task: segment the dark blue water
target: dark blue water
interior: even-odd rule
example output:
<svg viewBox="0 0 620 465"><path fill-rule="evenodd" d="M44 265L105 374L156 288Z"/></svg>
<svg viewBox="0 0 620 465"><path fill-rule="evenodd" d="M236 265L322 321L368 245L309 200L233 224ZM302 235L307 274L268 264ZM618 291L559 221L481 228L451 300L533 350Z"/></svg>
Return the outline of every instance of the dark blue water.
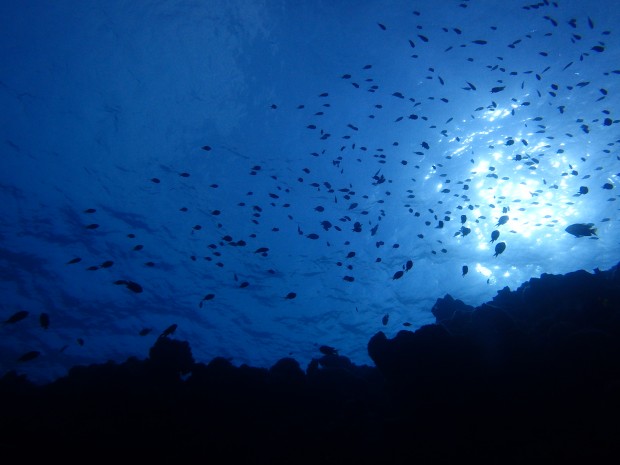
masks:
<svg viewBox="0 0 620 465"><path fill-rule="evenodd" d="M304 368L325 344L359 364L372 364L365 345L379 329L389 336L436 321L430 308L447 293L474 307L540 274L609 268L618 262L617 198L620 50L617 29L620 11L615 2L462 1L277 2L273 1L4 3L1 7L0 101L3 109L0 130L0 320L0 372L15 370L40 383L56 379L73 366L142 357L168 327L173 337L190 342L195 359L204 363L220 355L234 363L268 368L285 355L296 358ZM577 237L564 231L570 224L591 224L597 235ZM505 250L495 256L497 243L505 243Z"/></svg>

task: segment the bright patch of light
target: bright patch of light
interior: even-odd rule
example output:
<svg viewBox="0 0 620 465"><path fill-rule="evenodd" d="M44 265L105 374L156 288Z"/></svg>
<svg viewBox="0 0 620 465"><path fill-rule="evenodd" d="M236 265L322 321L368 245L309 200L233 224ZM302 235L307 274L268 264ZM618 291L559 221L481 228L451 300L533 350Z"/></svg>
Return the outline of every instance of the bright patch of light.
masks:
<svg viewBox="0 0 620 465"><path fill-rule="evenodd" d="M477 263L474 270L481 274L485 277L487 278L491 276L492 275L492 271L479 263Z"/></svg>
<svg viewBox="0 0 620 465"><path fill-rule="evenodd" d="M490 122L503 118L507 116L511 113L511 110L505 109L497 109L488 113L484 116L484 119L486 119Z"/></svg>

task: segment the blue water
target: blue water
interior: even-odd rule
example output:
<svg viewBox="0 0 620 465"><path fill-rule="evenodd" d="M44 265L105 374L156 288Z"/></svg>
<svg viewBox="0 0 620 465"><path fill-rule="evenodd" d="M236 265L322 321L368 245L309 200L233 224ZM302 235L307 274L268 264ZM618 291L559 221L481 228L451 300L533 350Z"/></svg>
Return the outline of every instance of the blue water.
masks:
<svg viewBox="0 0 620 465"><path fill-rule="evenodd" d="M584 2L471 1L307 2L229 0L204 2L22 2L0 5L0 99L3 108L0 129L0 321L0 373L14 369L39 383L55 379L75 365L145 356L159 334L176 323L174 337L189 341L197 362L224 355L234 363L268 367L284 356L292 356L305 366L323 344L335 347L357 364L370 363L365 344L379 329L389 336L434 321L431 306L447 293L474 306L543 273L606 269L618 263L618 129L620 41L615 30L620 14L616 1ZM598 235L576 238L564 230L573 223L593 223ZM35 359L19 363L18 358L31 350L39 353ZM28 311L24 320L9 322L17 311ZM47 330L39 323L42 312L50 316ZM506 250L494 257L496 243L505 242ZM498 241L490 243L492 230L501 232ZM140 284L142 292L131 291L129 282ZM506 224L495 226L502 215L510 216Z"/></svg>

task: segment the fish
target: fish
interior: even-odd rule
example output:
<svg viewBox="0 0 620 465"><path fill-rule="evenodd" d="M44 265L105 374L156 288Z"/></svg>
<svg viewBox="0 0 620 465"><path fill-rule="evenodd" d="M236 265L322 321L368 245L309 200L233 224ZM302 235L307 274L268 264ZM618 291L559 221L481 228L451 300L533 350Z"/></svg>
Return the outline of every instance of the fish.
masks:
<svg viewBox="0 0 620 465"><path fill-rule="evenodd" d="M284 298L288 300L290 300L296 298L297 294L294 292L289 292Z"/></svg>
<svg viewBox="0 0 620 465"><path fill-rule="evenodd" d="M467 265L463 265L462 268L462 276L464 277L468 272L468 267Z"/></svg>
<svg viewBox="0 0 620 465"><path fill-rule="evenodd" d="M175 332L178 327L178 325L177 324L173 324L168 327L160 334L159 338L164 338L171 335Z"/></svg>
<svg viewBox="0 0 620 465"><path fill-rule="evenodd" d="M319 350L322 354L327 355L338 355L338 350L333 347L325 345L321 345L319 348Z"/></svg>
<svg viewBox="0 0 620 465"><path fill-rule="evenodd" d="M413 266L413 262L412 260L408 260L405 265L405 271L407 271L411 270Z"/></svg>
<svg viewBox="0 0 620 465"><path fill-rule="evenodd" d="M506 224L509 219L509 216L507 215L502 215L499 219L496 225L494 226L499 226L505 224Z"/></svg>
<svg viewBox="0 0 620 465"><path fill-rule="evenodd" d="M382 318L382 323L385 327L388 324L389 320L389 314L385 314Z"/></svg>
<svg viewBox="0 0 620 465"><path fill-rule="evenodd" d="M580 237L597 236L597 229L595 228L593 223L586 223L588 224L580 223L575 223L577 224L572 224L565 228L565 231L574 236L578 238Z"/></svg>
<svg viewBox="0 0 620 465"><path fill-rule="evenodd" d="M202 308L203 306L203 302L212 300L215 298L215 294L211 293L207 293L199 303L199 307Z"/></svg>
<svg viewBox="0 0 620 465"><path fill-rule="evenodd" d="M504 242L500 242L496 244L495 248L495 252L494 257L496 257L504 252L506 248L506 243Z"/></svg>
<svg viewBox="0 0 620 465"><path fill-rule="evenodd" d="M18 358L17 361L20 362L25 362L30 361L36 358L40 355L39 351L33 350L35 351L30 351L25 353Z"/></svg>
<svg viewBox="0 0 620 465"><path fill-rule="evenodd" d="M44 329L48 329L50 324L50 319L49 314L48 314L44 312L39 315L39 320L40 326Z"/></svg>
<svg viewBox="0 0 620 465"><path fill-rule="evenodd" d="M490 243L492 243L496 241L499 237L500 236L500 232L497 230L493 230L491 234L491 239Z"/></svg>
<svg viewBox="0 0 620 465"><path fill-rule="evenodd" d="M404 272L402 270L398 270L400 271L395 272L392 278L394 280L399 279L403 276Z"/></svg>
<svg viewBox="0 0 620 465"><path fill-rule="evenodd" d="M145 336L152 332L152 328L143 328L139 333L140 336Z"/></svg>
<svg viewBox="0 0 620 465"><path fill-rule="evenodd" d="M4 324L13 324L18 322L26 318L29 314L29 312L24 310L21 310L16 312L4 321Z"/></svg>
<svg viewBox="0 0 620 465"><path fill-rule="evenodd" d="M80 257L76 257L65 263L68 264L74 264L79 263L82 259Z"/></svg>
<svg viewBox="0 0 620 465"><path fill-rule="evenodd" d="M124 285L130 290L136 293L140 293L144 291L141 285L132 281L122 280L118 280L113 283L116 285Z"/></svg>

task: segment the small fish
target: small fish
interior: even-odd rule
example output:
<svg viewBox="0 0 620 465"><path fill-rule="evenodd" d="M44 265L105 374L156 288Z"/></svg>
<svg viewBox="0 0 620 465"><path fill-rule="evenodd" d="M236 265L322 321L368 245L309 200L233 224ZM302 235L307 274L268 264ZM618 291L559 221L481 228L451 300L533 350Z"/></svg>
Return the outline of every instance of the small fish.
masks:
<svg viewBox="0 0 620 465"><path fill-rule="evenodd" d="M505 88L505 86L496 86L498 87L494 87L491 89L491 93L497 93L503 91Z"/></svg>
<svg viewBox="0 0 620 465"><path fill-rule="evenodd" d="M490 243L492 243L496 241L499 237L500 236L500 232L497 230L493 230L491 234L491 239Z"/></svg>
<svg viewBox="0 0 620 465"><path fill-rule="evenodd" d="M74 258L67 262L66 264L72 264L79 263L82 259L79 257L75 257L77 258Z"/></svg>
<svg viewBox="0 0 620 465"><path fill-rule="evenodd" d="M249 282L245 281L241 283L240 282L239 288L244 288L249 286Z"/></svg>
<svg viewBox="0 0 620 465"><path fill-rule="evenodd" d="M205 295L201 301L199 303L199 307L202 308L203 306L203 302L213 300L216 294L210 293L206 295Z"/></svg>
<svg viewBox="0 0 620 465"><path fill-rule="evenodd" d="M26 318L29 314L29 312L24 310L20 310L12 315L3 322L6 324L13 324L18 322Z"/></svg>
<svg viewBox="0 0 620 465"><path fill-rule="evenodd" d="M99 224L94 223L92 224L86 225L85 228L88 229L95 229L99 228Z"/></svg>
<svg viewBox="0 0 620 465"><path fill-rule="evenodd" d="M139 333L140 336L145 336L152 332L152 328L143 328Z"/></svg>
<svg viewBox="0 0 620 465"><path fill-rule="evenodd" d="M383 30L386 30L386 26L380 23L377 23L379 27Z"/></svg>
<svg viewBox="0 0 620 465"><path fill-rule="evenodd" d="M464 277L468 272L468 267L467 265L463 265L462 268L462 276Z"/></svg>
<svg viewBox="0 0 620 465"><path fill-rule="evenodd" d="M565 231L574 236L577 237L597 236L597 229L595 228L593 223L584 224L582 223L578 223L576 224L572 224L565 228Z"/></svg>
<svg viewBox="0 0 620 465"><path fill-rule="evenodd" d="M385 314L382 318L382 323L385 327L388 323L389 319L389 314Z"/></svg>
<svg viewBox="0 0 620 465"><path fill-rule="evenodd" d="M499 226L507 223L508 219L509 221L509 216L505 215L504 215L500 217L496 225L494 226Z"/></svg>
<svg viewBox="0 0 620 465"><path fill-rule="evenodd" d="M288 300L290 300L296 298L297 294L294 292L289 292L284 298Z"/></svg>
<svg viewBox="0 0 620 465"><path fill-rule="evenodd" d="M178 325L176 324L172 324L162 332L159 338L164 338L171 335L175 332L178 327Z"/></svg>
<svg viewBox="0 0 620 465"><path fill-rule="evenodd" d="M40 326L44 329L48 329L50 324L50 318L48 314L44 312L39 315L39 320Z"/></svg>
<svg viewBox="0 0 620 465"><path fill-rule="evenodd" d="M20 356L17 360L19 362L25 362L30 361L36 358L40 355L40 351L29 351Z"/></svg>
<svg viewBox="0 0 620 465"><path fill-rule="evenodd" d="M505 242L499 242L495 247L495 252L494 256L496 257L500 254L504 252L506 248L506 246Z"/></svg>
<svg viewBox="0 0 620 465"><path fill-rule="evenodd" d="M142 286L134 282L125 280L118 280L113 283L116 285L124 285L129 289L136 293L141 293L143 290Z"/></svg>
<svg viewBox="0 0 620 465"><path fill-rule="evenodd" d="M402 270L398 270L400 271L395 272L392 278L394 280L399 279L403 276L404 272Z"/></svg>
<svg viewBox="0 0 620 465"><path fill-rule="evenodd" d="M413 266L413 262L412 260L408 260L406 263L405 267L405 271L407 271L411 270Z"/></svg>
<svg viewBox="0 0 620 465"><path fill-rule="evenodd" d="M319 350L322 354L327 355L338 355L338 351L334 348L330 346L324 345L323 345L319 347Z"/></svg>
<svg viewBox="0 0 620 465"><path fill-rule="evenodd" d="M307 234L306 237L310 239L315 240L319 238L319 235L315 233L309 233L311 234Z"/></svg>
<svg viewBox="0 0 620 465"><path fill-rule="evenodd" d="M408 327L412 326L412 323L408 322L404 322L403 325L403 326Z"/></svg>
<svg viewBox="0 0 620 465"><path fill-rule="evenodd" d="M114 262L110 260L104 262L99 266L102 268L108 268L112 266L113 266Z"/></svg>

